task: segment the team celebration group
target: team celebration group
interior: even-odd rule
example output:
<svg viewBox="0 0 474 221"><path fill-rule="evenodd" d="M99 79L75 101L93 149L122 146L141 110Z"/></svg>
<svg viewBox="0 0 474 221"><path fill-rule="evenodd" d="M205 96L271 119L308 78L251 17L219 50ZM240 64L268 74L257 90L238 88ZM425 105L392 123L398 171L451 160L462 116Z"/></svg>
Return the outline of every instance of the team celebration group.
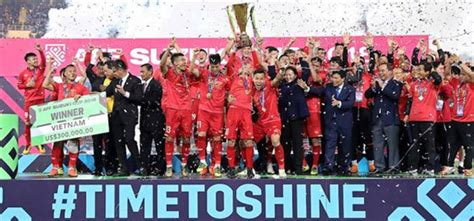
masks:
<svg viewBox="0 0 474 221"><path fill-rule="evenodd" d="M333 54L329 59L318 39L308 37L303 48L292 49L295 37L281 51L273 46L267 46L262 38L251 39L244 33L229 39L221 54L208 54L204 49L193 49L190 60L183 54L174 37L161 54L159 68L146 63L140 66L140 77L128 72L126 57L120 52L120 59L113 59L110 54L90 45L84 61L85 67L77 60L59 70L60 82L53 80L56 70L51 59L46 58L40 45L35 45L39 55L31 52L24 55L27 66L19 75L17 88L25 90L25 135L27 142L24 155L31 151L29 112L30 106L67 98L78 98L93 93L106 93L110 133L93 136L95 176L128 176L134 172L144 176L155 175L172 177L174 172L172 164L176 146L180 153L182 178L192 172L188 163L192 141L196 145L199 162L195 171L203 176L221 177L224 173L228 178L243 177L251 179L259 176L254 169L254 149L258 150L259 159L265 163L264 173L283 178L291 174L356 176L362 169L358 163L362 158L368 159L368 169L371 174L392 174L405 173L409 175L442 176L457 173L454 163L458 156L464 176L472 176L472 149L474 145L474 66L460 59L455 53L443 50L438 40L433 41L436 50L428 50L428 43L420 39L410 57L394 39L387 38L388 51L382 52L374 47L373 35L369 34L362 40L369 54L367 61L356 53L351 60L348 50L354 39L345 33L340 42L336 42ZM76 164L80 147L79 138L54 143L51 154L53 167L49 177L63 176L63 148L67 147L69 157L67 175L77 177ZM140 149L135 140L135 128L139 124L140 132ZM304 139L309 141L311 157L306 157ZM156 145L157 158L151 155L152 143ZM98 59L95 64L91 63L93 50ZM91 90L84 86L86 80L90 82ZM50 96L45 96L45 90L51 91ZM39 151L44 153L44 147L38 146ZM156 165L163 169L155 170Z"/></svg>

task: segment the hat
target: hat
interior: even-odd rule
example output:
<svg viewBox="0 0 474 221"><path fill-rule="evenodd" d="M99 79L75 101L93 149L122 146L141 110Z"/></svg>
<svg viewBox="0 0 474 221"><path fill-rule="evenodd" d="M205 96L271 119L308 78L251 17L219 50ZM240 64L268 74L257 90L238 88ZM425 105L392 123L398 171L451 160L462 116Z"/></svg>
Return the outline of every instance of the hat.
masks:
<svg viewBox="0 0 474 221"><path fill-rule="evenodd" d="M210 57L209 58L210 64L215 65L217 65L221 63L221 58L219 54L212 54L208 56Z"/></svg>

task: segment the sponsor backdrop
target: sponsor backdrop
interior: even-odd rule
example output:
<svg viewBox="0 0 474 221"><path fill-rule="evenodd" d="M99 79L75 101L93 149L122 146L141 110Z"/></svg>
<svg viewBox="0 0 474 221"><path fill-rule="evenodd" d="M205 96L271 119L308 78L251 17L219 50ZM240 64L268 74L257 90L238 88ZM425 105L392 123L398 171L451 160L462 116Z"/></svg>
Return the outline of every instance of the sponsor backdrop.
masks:
<svg viewBox="0 0 474 221"><path fill-rule="evenodd" d="M112 53L115 58L120 57L116 50L122 50L133 74L138 74L139 66L144 63L151 63L156 67L159 63L159 55L168 44L171 39L0 39L0 53L2 57L0 61L0 114L5 113L18 114L20 121L18 139L21 154L25 144L24 136L23 91L17 90L17 76L26 67L23 57L26 52L34 51L34 43L41 43L47 56L55 59L54 65L62 67L70 63L75 57L83 61L89 44ZM194 47L204 48L210 53L220 52L225 46L226 38L186 38L176 40L184 53L188 56ZM408 56L421 38L428 40L428 35L405 35L401 36L374 36L375 48L385 53L387 49L387 38L392 37L397 40L400 46L405 48ZM39 156L31 155L27 157L20 156L19 171L39 172L48 171L49 156ZM349 54L351 59L357 51L361 56L368 57L368 53L362 42L363 36L353 36L354 41L349 47ZM335 41L342 41L342 36L320 36L321 46L328 51L328 58L332 55ZM290 38L284 37L265 37L264 46L275 46L280 49L286 45ZM90 136L81 140L81 153L90 153L92 149ZM298 37L293 48L303 47L307 37ZM87 165L92 159L86 158L81 154L82 162ZM95 62L95 50L92 58ZM32 153L36 153L36 149L32 149ZM46 152L50 152L49 145Z"/></svg>

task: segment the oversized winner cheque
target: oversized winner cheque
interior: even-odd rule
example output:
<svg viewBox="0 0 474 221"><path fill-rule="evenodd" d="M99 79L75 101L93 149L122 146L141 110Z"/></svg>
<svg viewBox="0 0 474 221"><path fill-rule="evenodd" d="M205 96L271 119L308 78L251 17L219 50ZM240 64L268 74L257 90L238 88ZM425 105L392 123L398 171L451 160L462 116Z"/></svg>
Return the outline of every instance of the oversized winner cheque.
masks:
<svg viewBox="0 0 474 221"><path fill-rule="evenodd" d="M105 93L84 96L76 101L72 98L66 99L60 101L50 102L45 104L32 106L30 107L31 137L32 145L37 145L87 136L109 132Z"/></svg>

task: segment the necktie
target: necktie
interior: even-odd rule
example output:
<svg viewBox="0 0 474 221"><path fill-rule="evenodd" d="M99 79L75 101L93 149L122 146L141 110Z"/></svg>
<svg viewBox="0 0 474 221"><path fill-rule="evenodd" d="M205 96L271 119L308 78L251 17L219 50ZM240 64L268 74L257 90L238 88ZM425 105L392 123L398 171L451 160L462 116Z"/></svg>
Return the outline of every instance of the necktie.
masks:
<svg viewBox="0 0 474 221"><path fill-rule="evenodd" d="M339 96L341 90L342 89L338 87L336 90L336 97L340 97Z"/></svg>
<svg viewBox="0 0 474 221"><path fill-rule="evenodd" d="M145 93L147 87L147 83L145 81L143 88L143 93Z"/></svg>
<svg viewBox="0 0 474 221"><path fill-rule="evenodd" d="M120 79L118 83L121 87L122 85L122 79Z"/></svg>

